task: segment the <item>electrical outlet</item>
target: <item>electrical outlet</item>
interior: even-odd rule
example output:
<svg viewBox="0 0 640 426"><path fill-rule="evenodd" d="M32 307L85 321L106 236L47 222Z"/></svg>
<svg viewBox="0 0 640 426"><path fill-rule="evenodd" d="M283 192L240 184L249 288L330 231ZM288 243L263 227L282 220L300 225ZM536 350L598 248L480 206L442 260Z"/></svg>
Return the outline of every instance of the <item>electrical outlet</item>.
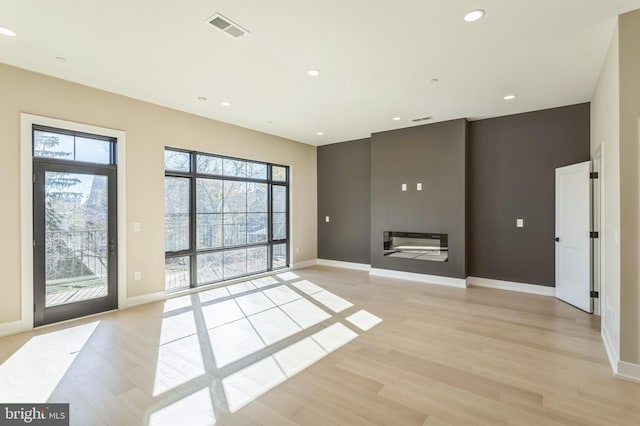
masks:
<svg viewBox="0 0 640 426"><path fill-rule="evenodd" d="M417 183L416 186L416 190L418 191L422 191L422 187L423 189L422 183Z"/></svg>
<svg viewBox="0 0 640 426"><path fill-rule="evenodd" d="M407 190L407 184L403 183L401 186L401 190L404 192L408 191Z"/></svg>
<svg viewBox="0 0 640 426"><path fill-rule="evenodd" d="M524 227L524 220L522 219L517 219L516 221L516 225L519 229L520 228Z"/></svg>
<svg viewBox="0 0 640 426"><path fill-rule="evenodd" d="M141 272L137 271L135 272L134 273L134 280L138 281L141 280Z"/></svg>
<svg viewBox="0 0 640 426"><path fill-rule="evenodd" d="M137 223L133 223L133 232L140 232L141 230L141 224L136 222Z"/></svg>
<svg viewBox="0 0 640 426"><path fill-rule="evenodd" d="M325 222L328 223L330 222L330 218L329 216L325 216Z"/></svg>

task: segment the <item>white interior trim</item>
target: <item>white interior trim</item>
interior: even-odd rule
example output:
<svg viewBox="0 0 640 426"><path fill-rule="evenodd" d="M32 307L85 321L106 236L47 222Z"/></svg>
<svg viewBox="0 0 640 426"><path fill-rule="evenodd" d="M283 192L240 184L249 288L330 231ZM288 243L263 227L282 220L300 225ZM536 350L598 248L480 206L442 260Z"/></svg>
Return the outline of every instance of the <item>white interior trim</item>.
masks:
<svg viewBox="0 0 640 426"><path fill-rule="evenodd" d="M396 279L409 280L424 283L449 286L461 288L467 288L467 280L463 279L447 277L432 275L392 270L375 268L371 268L369 272L370 275Z"/></svg>
<svg viewBox="0 0 640 426"><path fill-rule="evenodd" d="M609 336L607 328L603 326L601 330L601 335L604 346L613 374L616 375L618 372L619 355Z"/></svg>
<svg viewBox="0 0 640 426"><path fill-rule="evenodd" d="M20 320L16 321L4 323L0 323L0 337L20 333L22 330L22 321Z"/></svg>
<svg viewBox="0 0 640 426"><path fill-rule="evenodd" d="M339 261L327 259L318 259L317 262L318 265L333 267L348 269L358 270L365 271L369 272L371 269L371 265L367 264L360 263Z"/></svg>
<svg viewBox="0 0 640 426"><path fill-rule="evenodd" d="M640 383L640 365L623 361L619 361L618 366L618 370L616 374L615 372L615 377L626 380L634 382Z"/></svg>
<svg viewBox="0 0 640 426"><path fill-rule="evenodd" d="M297 262L292 264L291 268L292 270L301 269L319 264L317 259L312 259L310 260L303 261Z"/></svg>
<svg viewBox="0 0 640 426"><path fill-rule="evenodd" d="M520 292L539 295L550 296L555 297L555 288L545 286L514 282L474 277L469 276L467 279L468 284L472 286L499 289L504 290Z"/></svg>
<svg viewBox="0 0 640 426"><path fill-rule="evenodd" d="M160 301L170 298L172 296L167 295L165 291L158 292L136 296L126 298L125 304L119 306L120 309L128 308L144 304Z"/></svg>
<svg viewBox="0 0 640 426"><path fill-rule="evenodd" d="M604 151L605 147L603 141L593 153L592 163L597 159L599 162L598 178L594 184L598 186L599 192L599 208L600 222L598 227L599 237L597 241L599 245L599 276L595 283L593 290L599 292L599 298L594 301L594 314L602 317L602 328L604 325L604 314L605 310L604 301L606 290L604 285L605 271L605 252L604 248L605 228L605 210L604 206L605 194L605 189L604 180L606 177L604 173Z"/></svg>
<svg viewBox="0 0 640 426"><path fill-rule="evenodd" d="M34 320L33 309L33 252L32 248L33 234L32 133L32 128L34 124L112 137L117 139L117 204L118 248L118 307L124 307L127 302L127 279L126 234L127 230L126 217L126 132L74 122L29 114L21 112L20 117L21 134L20 141L20 156L21 220L20 224L21 232L21 293L22 297L21 316L21 331L26 331L32 329Z"/></svg>

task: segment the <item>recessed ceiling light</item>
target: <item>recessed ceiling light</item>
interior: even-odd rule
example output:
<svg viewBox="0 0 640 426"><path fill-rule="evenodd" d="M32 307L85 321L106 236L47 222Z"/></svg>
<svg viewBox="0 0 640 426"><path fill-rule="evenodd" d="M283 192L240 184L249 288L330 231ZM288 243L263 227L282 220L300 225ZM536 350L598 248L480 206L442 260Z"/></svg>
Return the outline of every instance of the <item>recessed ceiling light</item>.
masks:
<svg viewBox="0 0 640 426"><path fill-rule="evenodd" d="M63 63L67 61L67 58L59 56L58 55L55 59L58 61Z"/></svg>
<svg viewBox="0 0 640 426"><path fill-rule="evenodd" d="M392 118L393 121L397 121L401 120L401 117L397 116Z"/></svg>
<svg viewBox="0 0 640 426"><path fill-rule="evenodd" d="M517 96L514 94L509 94L503 97L504 100L512 100L516 99Z"/></svg>
<svg viewBox="0 0 640 426"><path fill-rule="evenodd" d="M324 132L320 131L316 133L319 137L320 136L324 135Z"/></svg>
<svg viewBox="0 0 640 426"><path fill-rule="evenodd" d="M430 82L434 84L439 82L440 81L436 78L432 78Z"/></svg>
<svg viewBox="0 0 640 426"><path fill-rule="evenodd" d="M271 124L274 122L271 121L267 121L266 124Z"/></svg>
<svg viewBox="0 0 640 426"><path fill-rule="evenodd" d="M0 34L11 37L15 37L16 35L16 33L8 28L0 27Z"/></svg>
<svg viewBox="0 0 640 426"><path fill-rule="evenodd" d="M313 77L319 76L320 75L320 71L316 69L311 69L307 71L307 75Z"/></svg>
<svg viewBox="0 0 640 426"><path fill-rule="evenodd" d="M225 107L227 107L231 106L231 103L226 101L222 101L224 102L221 102L221 105Z"/></svg>
<svg viewBox="0 0 640 426"><path fill-rule="evenodd" d="M208 98L201 96L196 99L201 102L205 102L208 100L206 99Z"/></svg>
<svg viewBox="0 0 640 426"><path fill-rule="evenodd" d="M470 11L466 13L464 17L464 21L469 22L474 22L479 20L480 19L485 15L485 11L481 9L476 9Z"/></svg>

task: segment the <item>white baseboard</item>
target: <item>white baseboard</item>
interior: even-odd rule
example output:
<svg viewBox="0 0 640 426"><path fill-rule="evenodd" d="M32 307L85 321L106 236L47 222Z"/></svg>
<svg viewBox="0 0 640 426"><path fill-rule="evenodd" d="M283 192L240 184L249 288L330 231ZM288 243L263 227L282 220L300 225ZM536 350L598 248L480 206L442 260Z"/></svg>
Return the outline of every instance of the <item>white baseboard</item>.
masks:
<svg viewBox="0 0 640 426"><path fill-rule="evenodd" d="M15 321L3 323L0 323L0 337L1 337L13 334L17 334L23 331L23 323L20 319L19 321Z"/></svg>
<svg viewBox="0 0 640 426"><path fill-rule="evenodd" d="M163 290L159 292L151 293L138 296L130 297L126 298L125 306L121 306L120 309L127 308L148 303L159 301L167 298L166 294Z"/></svg>
<svg viewBox="0 0 640 426"><path fill-rule="evenodd" d="M619 354L610 337L607 328L603 326L601 331L601 335L606 352L614 377L625 380L640 383L640 365L638 364L622 361L620 359Z"/></svg>
<svg viewBox="0 0 640 426"><path fill-rule="evenodd" d="M460 288L467 288L467 281L463 279L416 273L405 272L393 270L374 268L370 268L369 274L375 276L414 281L424 283L449 286Z"/></svg>
<svg viewBox="0 0 640 426"><path fill-rule="evenodd" d="M368 264L349 262L340 261L325 259L318 259L317 262L318 265L333 267L356 270L367 271L367 272L371 270L371 266Z"/></svg>
<svg viewBox="0 0 640 426"><path fill-rule="evenodd" d="M620 361L618 364L618 371L615 375L615 377L633 382L640 383L640 365L628 362Z"/></svg>
<svg viewBox="0 0 640 426"><path fill-rule="evenodd" d="M291 267L292 270L301 269L308 267L313 266L318 264L318 259L310 259L312 260L308 260L294 263Z"/></svg>
<svg viewBox="0 0 640 426"><path fill-rule="evenodd" d="M603 321L603 326L601 329L601 335L605 349L613 374L615 375L618 373L618 369L619 357L618 352L610 337L607 329L604 325L604 318Z"/></svg>
<svg viewBox="0 0 640 426"><path fill-rule="evenodd" d="M540 295L555 297L555 288L545 286L514 282L474 277L467 277L467 283L471 286L490 288Z"/></svg>

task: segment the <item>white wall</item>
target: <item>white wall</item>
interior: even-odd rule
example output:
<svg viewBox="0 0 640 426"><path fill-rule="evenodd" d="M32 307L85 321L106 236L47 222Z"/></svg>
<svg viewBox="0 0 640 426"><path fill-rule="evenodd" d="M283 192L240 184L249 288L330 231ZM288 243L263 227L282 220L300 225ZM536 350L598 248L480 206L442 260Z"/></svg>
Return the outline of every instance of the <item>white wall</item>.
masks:
<svg viewBox="0 0 640 426"><path fill-rule="evenodd" d="M603 305L601 310L603 333L610 349L614 351L613 358L619 360L620 344L619 333L620 325L620 251L619 241L620 219L620 204L619 147L620 143L619 128L619 84L618 29L616 26L591 102L591 149L592 155L601 144L603 151L603 160L601 177L604 185L602 203L602 227L603 279L601 285L601 298Z"/></svg>
<svg viewBox="0 0 640 426"><path fill-rule="evenodd" d="M164 146L170 146L244 158L290 165L292 174L291 195L293 264L317 258L317 220L316 147L292 141L166 108L47 76L0 64L0 196L0 234L3 240L0 246L0 293L0 329L21 319L21 249L20 226L22 220L29 212L20 212L20 112L124 131L127 139L126 192L126 226L130 231L134 222L142 223L142 232L128 232L126 244L127 282L127 297L144 297L164 290ZM133 271L141 271L143 280L133 281Z"/></svg>

